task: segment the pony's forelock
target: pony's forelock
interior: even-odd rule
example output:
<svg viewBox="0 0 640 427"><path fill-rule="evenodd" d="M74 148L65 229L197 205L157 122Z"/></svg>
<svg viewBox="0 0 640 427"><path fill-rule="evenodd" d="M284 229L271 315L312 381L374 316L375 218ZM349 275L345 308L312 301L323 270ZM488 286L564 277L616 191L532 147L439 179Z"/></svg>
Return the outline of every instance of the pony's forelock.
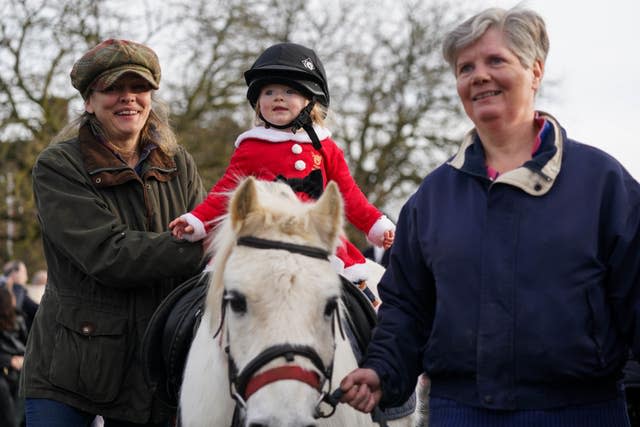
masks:
<svg viewBox="0 0 640 427"><path fill-rule="evenodd" d="M333 254L336 249L337 241L327 247L326 243L319 234L322 232L321 227L314 226L310 213L315 204L302 202L286 183L255 180L259 207L252 211L243 219L241 229L235 231L229 212L220 218L214 230L213 237L206 244L206 252L211 258L212 265L207 300L207 304L214 304L221 299L224 286L223 279L225 265L236 244L238 237L246 235L320 247ZM226 193L229 201L233 199L237 188ZM212 316L211 321L217 324L220 316Z"/></svg>

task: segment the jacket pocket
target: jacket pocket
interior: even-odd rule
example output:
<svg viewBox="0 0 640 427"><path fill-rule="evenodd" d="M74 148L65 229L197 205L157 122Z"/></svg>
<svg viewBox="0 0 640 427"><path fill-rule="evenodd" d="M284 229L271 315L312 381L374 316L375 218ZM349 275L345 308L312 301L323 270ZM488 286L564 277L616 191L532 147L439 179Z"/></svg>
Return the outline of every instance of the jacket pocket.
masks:
<svg viewBox="0 0 640 427"><path fill-rule="evenodd" d="M119 314L102 312L91 308L63 305L58 311L56 318L56 337L49 372L51 384L87 398L96 403L111 402L118 396L125 372L125 365L127 354L127 337L126 333L127 317Z"/></svg>
<svg viewBox="0 0 640 427"><path fill-rule="evenodd" d="M604 319L602 318L606 312L601 298L598 293L597 289L591 287L586 289L586 298L589 309L589 318L588 333L594 345L597 357L598 364L602 368L606 366L605 358L603 352L604 332Z"/></svg>

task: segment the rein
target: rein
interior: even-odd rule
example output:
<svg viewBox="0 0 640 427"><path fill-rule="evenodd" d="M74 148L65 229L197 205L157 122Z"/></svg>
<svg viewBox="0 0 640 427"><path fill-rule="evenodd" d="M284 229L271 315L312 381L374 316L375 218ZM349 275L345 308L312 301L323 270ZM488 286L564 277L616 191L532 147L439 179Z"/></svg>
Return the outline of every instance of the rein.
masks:
<svg viewBox="0 0 640 427"><path fill-rule="evenodd" d="M330 393L334 359L326 366L315 349L305 345L281 344L268 347L252 359L242 370L238 371L237 366L230 352L230 348L228 344L225 348L228 360L230 396L237 402L231 426L241 425L242 412L246 409L246 401L261 388L269 384L283 380L296 380L304 383L317 390L320 394L314 413L314 418L328 418L334 413L339 400L340 388ZM316 247L266 239L250 236L244 236L237 239L237 245L266 250L285 250L289 252L309 257L328 261L329 252L321 248ZM282 358L288 363L294 363L295 355L308 359L321 374L323 378L316 372L294 364L284 365L268 369L259 374L255 373L275 359ZM227 298L223 298L220 325L214 336L218 335L221 331L226 313ZM343 338L344 336L337 307L333 314L338 317L338 324ZM328 404L331 408L325 412L321 407L322 403ZM332 333L335 338L335 316L332 322ZM230 338L227 332L227 343Z"/></svg>

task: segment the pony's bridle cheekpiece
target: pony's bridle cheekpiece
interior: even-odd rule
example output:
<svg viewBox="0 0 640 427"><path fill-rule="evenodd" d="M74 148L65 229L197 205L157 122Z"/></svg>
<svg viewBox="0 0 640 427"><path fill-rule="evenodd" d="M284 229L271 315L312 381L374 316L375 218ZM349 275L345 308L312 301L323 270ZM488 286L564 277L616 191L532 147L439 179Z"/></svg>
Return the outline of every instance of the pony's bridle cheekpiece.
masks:
<svg viewBox="0 0 640 427"><path fill-rule="evenodd" d="M246 410L246 402L250 396L264 386L280 380L297 380L309 385L320 393L314 414L314 418L326 418L332 416L339 401L340 388L331 394L331 381L333 370L333 358L327 367L315 349L307 345L280 344L268 347L251 360L243 369L239 372L227 344L225 349L228 359L230 393L236 404L232 426L239 425L241 416L238 409ZM321 248L259 238L251 236L244 236L237 239L237 245L259 249L274 250L285 250L289 252L314 258L328 260L329 252ZM297 365L289 364L268 369L256 375L256 372L275 359L283 357L288 364L294 361L295 356L300 356L308 359L321 374L323 378L315 371L305 369ZM227 298L222 299L221 323L215 335L220 333L226 310ZM323 402L332 407L328 412L324 412L321 407ZM342 336L345 337L339 317L337 320ZM332 321L332 333L335 337L334 326L336 319ZM333 316L339 316L337 307Z"/></svg>

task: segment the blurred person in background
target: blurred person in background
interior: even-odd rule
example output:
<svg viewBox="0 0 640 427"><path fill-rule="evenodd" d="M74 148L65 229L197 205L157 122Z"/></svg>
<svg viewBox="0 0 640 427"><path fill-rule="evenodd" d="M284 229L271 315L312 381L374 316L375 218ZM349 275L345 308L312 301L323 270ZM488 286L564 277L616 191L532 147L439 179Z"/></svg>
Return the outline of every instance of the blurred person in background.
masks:
<svg viewBox="0 0 640 427"><path fill-rule="evenodd" d="M44 293L47 280L47 270L38 270L32 274L31 282L25 287L30 298L39 304Z"/></svg>
<svg viewBox="0 0 640 427"><path fill-rule="evenodd" d="M23 365L24 355L27 338L27 329L24 320L16 309L15 297L8 288L2 287L0 291L0 426L7 427L16 427L24 425L24 407L23 402L18 395L19 376Z"/></svg>
<svg viewBox="0 0 640 427"><path fill-rule="evenodd" d="M14 295L16 300L16 309L23 315L28 330L30 330L33 320L38 309L38 302L34 301L28 294L26 286L28 281L28 271L25 263L21 260L12 260L5 263L3 268L4 284Z"/></svg>

